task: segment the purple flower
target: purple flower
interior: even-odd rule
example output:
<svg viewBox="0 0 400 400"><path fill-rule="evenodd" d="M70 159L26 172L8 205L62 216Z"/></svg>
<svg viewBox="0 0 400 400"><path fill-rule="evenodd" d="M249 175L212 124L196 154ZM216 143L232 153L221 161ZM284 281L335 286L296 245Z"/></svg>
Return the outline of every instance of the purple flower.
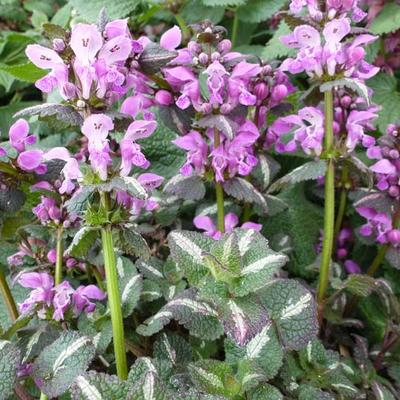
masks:
<svg viewBox="0 0 400 400"><path fill-rule="evenodd" d="M47 254L47 258L50 263L54 264L56 263L57 255L56 248L55 250L54 248L50 250Z"/></svg>
<svg viewBox="0 0 400 400"><path fill-rule="evenodd" d="M66 312L72 303L72 297L74 293L74 289L73 289L68 281L64 281L53 288L54 295L53 299L53 303L54 311L52 318L57 321L63 320Z"/></svg>
<svg viewBox="0 0 400 400"><path fill-rule="evenodd" d="M80 23L73 26L72 30L71 35L70 45L76 56L82 66L88 66L94 61L97 54L103 44L103 40L101 34L98 30L97 26L92 24L84 24Z"/></svg>
<svg viewBox="0 0 400 400"><path fill-rule="evenodd" d="M361 269L360 266L354 261L349 259L344 262L344 266L348 274L359 274L361 273Z"/></svg>
<svg viewBox="0 0 400 400"><path fill-rule="evenodd" d="M87 286L79 286L75 291L72 296L73 304L73 311L75 316L78 316L82 312L90 313L94 311L97 305L89 300L103 300L106 298L106 294L95 285L89 285Z"/></svg>
<svg viewBox="0 0 400 400"><path fill-rule="evenodd" d="M118 36L126 35L124 36L130 37L130 32L128 26L128 18L124 19L117 19L110 22L106 24L105 29L106 36L108 40Z"/></svg>
<svg viewBox="0 0 400 400"><path fill-rule="evenodd" d="M360 142L364 147L369 148L375 144L375 139L371 136L365 134L363 130L368 129L373 130L373 126L370 122L379 115L369 111L362 111L352 110L347 118L346 124L347 136L346 141L346 145L349 151L353 151Z"/></svg>
<svg viewBox="0 0 400 400"><path fill-rule="evenodd" d="M154 121L137 120L130 124L124 137L121 141L120 145L122 161L121 164L121 176L128 176L133 165L142 168L147 168L150 164L142 152L140 145L135 142L137 140L148 137L154 132L158 124Z"/></svg>
<svg viewBox="0 0 400 400"><path fill-rule="evenodd" d="M206 216L198 216L194 218L193 222L196 227L197 228L205 231L205 235L211 237L216 240L219 240L222 236L222 232L218 231L216 225L210 217ZM229 213L225 215L224 223L225 221L225 232L228 233L232 232L239 223L238 217L233 213ZM250 222L247 222L242 225L242 229L252 229L258 231L262 230L262 225Z"/></svg>
<svg viewBox="0 0 400 400"><path fill-rule="evenodd" d="M374 235L379 243L383 244L388 242L387 234L392 230L392 220L387 214L378 212L372 207L367 207L363 206L356 209L358 213L362 216L367 219L367 223L363 225L360 229L360 234L364 236L370 236Z"/></svg>
<svg viewBox="0 0 400 400"><path fill-rule="evenodd" d="M51 275L47 273L29 272L31 273L23 273L18 279L18 283L25 288L29 288L33 289L30 293L29 297L22 303L19 304L19 309L22 314L27 314L37 305L43 304L47 306L51 305L53 298L53 294L52 290L54 283L54 281Z"/></svg>
<svg viewBox="0 0 400 400"><path fill-rule="evenodd" d="M160 46L166 49L171 51L176 49L181 43L182 39L182 33L179 27L178 26L174 26L174 27L170 29L163 34L160 39Z"/></svg>
<svg viewBox="0 0 400 400"><path fill-rule="evenodd" d="M46 196L41 196L41 202L31 210L35 214L42 224L52 221L58 224L61 218L61 212L54 198L44 197Z"/></svg>
<svg viewBox="0 0 400 400"><path fill-rule="evenodd" d="M19 154L17 161L18 166L23 170L29 172L35 172L38 174L42 174L46 172L46 166L43 162L43 151L39 150L28 150Z"/></svg>
<svg viewBox="0 0 400 400"><path fill-rule="evenodd" d="M33 144L36 142L36 137L33 135L29 135L29 126L27 122L23 119L19 119L11 126L9 132L9 136L10 144L19 152L25 151L25 146Z"/></svg>
<svg viewBox="0 0 400 400"><path fill-rule="evenodd" d="M198 131L191 130L191 132L184 136L177 138L172 142L178 147L188 151L187 156L187 160L185 164L181 167L180 171L183 175L187 176L191 175L193 171L197 174L202 174L204 171L207 164L208 148L207 144Z"/></svg>

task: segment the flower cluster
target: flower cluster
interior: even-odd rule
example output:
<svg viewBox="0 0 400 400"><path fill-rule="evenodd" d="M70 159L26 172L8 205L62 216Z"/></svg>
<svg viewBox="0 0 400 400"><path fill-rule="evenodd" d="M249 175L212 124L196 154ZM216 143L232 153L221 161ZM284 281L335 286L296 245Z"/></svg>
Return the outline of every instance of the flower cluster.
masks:
<svg viewBox="0 0 400 400"><path fill-rule="evenodd" d="M64 320L66 313L70 310L75 317L83 312L90 313L95 310L96 305L92 300L102 301L106 298L106 294L95 285L79 286L76 290L72 288L69 282L65 280L54 287L54 281L52 276L45 272L30 272L24 273L18 278L18 283L23 287L32 289L28 298L23 302L19 304L19 308L22 315L27 314L33 311L37 312L38 317L43 319L48 317L57 321Z"/></svg>
<svg viewBox="0 0 400 400"><path fill-rule="evenodd" d="M196 228L203 230L205 235L217 240L221 238L222 234L217 228L213 220L208 216L201 216L201 215L194 218L193 222ZM231 212L226 214L224 219L225 225L225 233L231 233L239 224L239 219L236 214ZM243 224L242 223L241 228L246 229L252 229L257 231L261 231L262 225L251 222L247 222Z"/></svg>
<svg viewBox="0 0 400 400"><path fill-rule="evenodd" d="M363 225L360 229L360 234L364 236L369 237L373 236L379 244L389 244L395 247L400 247L400 230L393 226L393 220L391 216L384 212L379 212L372 207L363 206L356 209L358 213L362 216L367 219L367 223Z"/></svg>
<svg viewBox="0 0 400 400"><path fill-rule="evenodd" d="M368 149L367 155L370 159L379 160L369 168L375 173L377 182L377 188L382 191L385 191L391 197L397 200L400 200L400 140L399 127L394 124L390 124L387 129L387 133L379 139L379 144Z"/></svg>
<svg viewBox="0 0 400 400"><path fill-rule="evenodd" d="M363 34L356 36L352 41L344 41L352 31L349 18L341 18L330 21L324 26L321 38L321 33L315 28L309 25L302 25L295 28L294 32L281 38L282 42L288 47L298 49L297 58L289 58L284 61L281 66L281 70L290 72L294 74L305 72L312 78L317 78L328 77L331 79L338 76L349 78L368 79L375 75L380 69L368 63L364 60L366 53L364 47L378 38L368 34Z"/></svg>

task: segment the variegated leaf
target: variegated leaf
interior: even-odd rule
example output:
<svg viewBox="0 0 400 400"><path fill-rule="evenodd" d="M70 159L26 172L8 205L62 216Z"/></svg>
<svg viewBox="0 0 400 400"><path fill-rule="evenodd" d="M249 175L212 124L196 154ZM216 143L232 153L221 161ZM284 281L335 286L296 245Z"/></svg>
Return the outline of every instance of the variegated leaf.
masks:
<svg viewBox="0 0 400 400"><path fill-rule="evenodd" d="M59 396L67 391L72 384L76 377L84 373L95 354L95 349L91 339L85 336L80 336L77 332L71 331L65 331L55 342L44 348L42 352L33 364L33 375L36 382L40 382L40 390L51 398Z"/></svg>
<svg viewBox="0 0 400 400"><path fill-rule="evenodd" d="M16 346L10 342L4 340L0 340L0 400L5 400L12 394L15 381L17 377L17 370L20 363L20 352Z"/></svg>
<svg viewBox="0 0 400 400"><path fill-rule="evenodd" d="M181 199L188 200L199 200L203 199L206 193L206 188L200 176L194 175L190 176L186 176L179 174L170 179L166 184L164 188L164 192L168 194L176 196Z"/></svg>

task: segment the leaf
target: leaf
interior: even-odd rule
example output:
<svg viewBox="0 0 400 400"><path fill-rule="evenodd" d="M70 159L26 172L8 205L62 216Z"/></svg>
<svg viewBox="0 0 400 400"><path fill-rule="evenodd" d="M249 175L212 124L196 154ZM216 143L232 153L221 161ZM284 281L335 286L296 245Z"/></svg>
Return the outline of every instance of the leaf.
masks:
<svg viewBox="0 0 400 400"><path fill-rule="evenodd" d="M396 247L390 247L386 253L385 257L386 259L390 264L393 267L400 270L400 248Z"/></svg>
<svg viewBox="0 0 400 400"><path fill-rule="evenodd" d="M163 48L159 45L155 43L149 43L145 48L138 60L141 68L146 74L154 74L158 72L178 55L178 53L174 51L170 51Z"/></svg>
<svg viewBox="0 0 400 400"><path fill-rule="evenodd" d="M314 180L320 177L325 175L326 168L326 164L324 160L320 160L314 161L307 162L293 170L289 173L283 177L273 183L269 188L268 193L272 193L281 190L287 186L295 184L303 181Z"/></svg>
<svg viewBox="0 0 400 400"><path fill-rule="evenodd" d="M193 0L186 3L181 10L181 14L183 18L187 24L194 24L204 20L211 20L215 24L219 23L222 19L224 15L225 11L225 6L214 6L216 7L207 6L200 0Z"/></svg>
<svg viewBox="0 0 400 400"><path fill-rule="evenodd" d="M207 302L197 299L196 290L192 288L185 291L163 306L158 313L144 321L144 323L137 328L137 332L141 335L146 336L150 336L158 332L174 318L177 322L185 327L191 335L206 340L215 340L223 334L223 329L218 320L218 313Z"/></svg>
<svg viewBox="0 0 400 400"><path fill-rule="evenodd" d="M231 340L227 339L225 343L226 361L232 364L240 363L239 364L247 365L247 367L251 371L260 371L266 379L271 379L276 376L282 364L283 358L283 350L280 343L275 328L271 322L264 326L262 330L255 336L244 346L239 346Z"/></svg>
<svg viewBox="0 0 400 400"><path fill-rule="evenodd" d="M136 268L132 262L127 258L123 257L119 257L117 261L117 266L119 281L119 286L123 316L125 318L132 314L134 309L138 303L141 294L143 283L142 276L137 272Z"/></svg>
<svg viewBox="0 0 400 400"><path fill-rule="evenodd" d="M200 177L196 175L186 176L179 174L170 179L166 184L164 188L164 192L169 194L174 195L181 199L188 200L200 200L204 198L206 191L205 185Z"/></svg>
<svg viewBox="0 0 400 400"><path fill-rule="evenodd" d="M192 352L192 348L188 342L183 338L176 333L172 332L166 333L162 333L159 337L154 344L154 358L168 361L169 362L176 367L182 368L190 362L192 361L193 356Z"/></svg>
<svg viewBox="0 0 400 400"><path fill-rule="evenodd" d="M29 62L28 63L17 65L0 65L0 71L2 71L21 81L33 83L34 82L46 75L46 71L40 69L33 64Z"/></svg>
<svg viewBox="0 0 400 400"><path fill-rule="evenodd" d="M342 78L337 80L326 82L320 86L320 90L322 93L333 89L337 87L340 88L344 87L349 89L356 93L362 98L363 98L368 106L370 105L370 100L367 86L361 81L356 79L348 78Z"/></svg>
<svg viewBox="0 0 400 400"><path fill-rule="evenodd" d="M220 6L223 7L234 6L238 6L246 4L247 0L201 0L204 5L211 7L216 7Z"/></svg>
<svg viewBox="0 0 400 400"><path fill-rule="evenodd" d="M209 273L209 271L205 265L203 259L204 252L210 252L211 246L214 243L212 239L198 232L180 231L173 231L168 236L168 241L172 259L184 272L185 276L192 285L198 284L203 277Z"/></svg>
<svg viewBox="0 0 400 400"><path fill-rule="evenodd" d="M61 335L55 342L45 348L33 364L33 375L36 382L41 382L40 389L50 398L59 396L64 393L72 384L76 377L84 373L95 354L95 349L90 338L84 336L80 336L77 332L71 331L64 331Z"/></svg>
<svg viewBox="0 0 400 400"><path fill-rule="evenodd" d="M259 185L257 185L262 191L266 190L274 176L278 173L280 169L280 165L274 160L270 157L263 154L258 154L258 159L259 161L255 169L253 170L252 175L254 175Z"/></svg>
<svg viewBox="0 0 400 400"><path fill-rule="evenodd" d="M72 400L101 400L105 399L120 400L126 400L129 388L127 383L120 380L116 376L94 371L90 371L83 375L79 375L75 380L71 389Z"/></svg>
<svg viewBox="0 0 400 400"><path fill-rule="evenodd" d="M223 187L226 193L231 196L241 201L259 205L264 213L268 213L268 206L265 197L249 182L245 178L235 177L223 183Z"/></svg>
<svg viewBox="0 0 400 400"><path fill-rule="evenodd" d="M75 235L70 245L66 251L66 255L67 254L73 257L86 257L90 249L93 245L99 236L98 229L91 227L87 226L83 226Z"/></svg>
<svg viewBox="0 0 400 400"><path fill-rule="evenodd" d="M355 274L351 274L345 281L343 284L346 290L352 294L361 297L366 297L370 295L376 287L375 279L367 275Z"/></svg>
<svg viewBox="0 0 400 400"><path fill-rule="evenodd" d="M239 19L246 22L255 23L259 23L266 20L270 18L282 8L286 4L286 0L267 0L269 1L261 0L248 0L245 5L238 8L237 13Z"/></svg>
<svg viewBox="0 0 400 400"><path fill-rule="evenodd" d="M387 74L381 73L368 80L367 84L373 91L372 102L381 106L382 108L379 113L376 122L377 126L381 132L385 132L388 124L392 123L400 118L400 93L397 89L397 82L396 78Z"/></svg>
<svg viewBox="0 0 400 400"><path fill-rule="evenodd" d="M294 350L299 350L308 344L308 342L314 338L318 331L318 326L316 312L316 305L312 294L295 280L282 280L275 281L259 291L261 301L267 310L270 317L274 322L278 330L280 339L286 348Z"/></svg>
<svg viewBox="0 0 400 400"><path fill-rule="evenodd" d="M82 214L86 209L87 204L92 195L94 194L95 190L92 185L87 185L89 186L84 186L74 193L74 194L70 199L65 202L66 210L71 214Z"/></svg>
<svg viewBox="0 0 400 400"><path fill-rule="evenodd" d="M268 317L264 308L259 304L258 299L254 296L248 295L250 296L233 299L221 299L221 301L217 302L217 309L220 316L220 320L224 327L224 330L228 337L232 339L238 346L244 346L263 330L263 329L268 322Z"/></svg>
<svg viewBox="0 0 400 400"><path fill-rule="evenodd" d="M171 142L177 137L176 133L171 128L166 126L161 117L159 112L157 115L157 130L149 137L142 140L141 143L142 150L151 164L148 171L162 176L167 180L177 175L180 167L182 166L186 157L184 152Z"/></svg>
<svg viewBox="0 0 400 400"><path fill-rule="evenodd" d="M391 391L381 383L374 381L371 385L373 393L374 393L376 400L395 400L395 398Z"/></svg>
<svg viewBox="0 0 400 400"><path fill-rule="evenodd" d="M0 340L0 351L1 355L0 360L0 400L5 400L12 394L14 385L17 375L17 370L19 366L20 362L20 353L18 349L15 345L8 341Z"/></svg>
<svg viewBox="0 0 400 400"><path fill-rule="evenodd" d="M38 115L41 117L53 117L60 121L61 121L71 126L81 126L83 123L83 117L72 107L67 105L47 103L26 108L18 112L14 116L14 118L17 118L29 116Z"/></svg>
<svg viewBox="0 0 400 400"><path fill-rule="evenodd" d="M206 129L211 128L216 129L224 134L228 139L232 140L236 133L238 129L238 124L229 118L223 115L208 115L201 118L196 124L201 128Z"/></svg>
<svg viewBox="0 0 400 400"><path fill-rule="evenodd" d="M252 400L284 400L283 396L279 390L275 387L271 385L267 384L263 384L262 386L257 387L257 389L252 392L251 395Z"/></svg>
<svg viewBox="0 0 400 400"><path fill-rule="evenodd" d="M191 364L187 367L191 378L197 388L206 393L226 396L227 398L231 398L236 394L237 388L234 387L233 375L233 371L229 364L216 360L201 360Z"/></svg>
<svg viewBox="0 0 400 400"><path fill-rule="evenodd" d="M400 28L400 6L395 2L389 2L383 5L383 9L379 13L373 20L369 29L373 34L380 35L386 33L394 32Z"/></svg>
<svg viewBox="0 0 400 400"><path fill-rule="evenodd" d="M78 12L81 16L85 18L89 22L95 23L102 8L105 8L107 12L111 19L117 19L126 17L136 9L140 2L139 0L120 0L117 2L109 2L105 0L71 0L70 3Z"/></svg>
<svg viewBox="0 0 400 400"><path fill-rule="evenodd" d="M125 253L134 256L139 257L146 260L150 258L150 250L146 241L139 232L137 232L132 224L126 224L120 228L114 230L116 240L115 241L116 245Z"/></svg>
<svg viewBox="0 0 400 400"><path fill-rule="evenodd" d="M242 268L240 272L240 276L236 284L233 289L236 296L244 296L260 289L269 283L275 276L283 265L284 266L288 259L286 255L277 253L269 248L268 242L260 233L253 230L241 230L235 229L239 237L239 247L242 259Z"/></svg>
<svg viewBox="0 0 400 400"><path fill-rule="evenodd" d="M281 42L280 38L285 35L291 34L291 29L283 19L279 24L278 29L274 32L273 36L269 41L264 49L262 53L262 58L267 61L270 61L279 58L290 57L294 57L296 53L295 50L287 47Z"/></svg>
<svg viewBox="0 0 400 400"><path fill-rule="evenodd" d="M26 200L26 194L21 190L16 188L10 187L6 187L0 191L0 211L6 213L14 213L21 209L24 204Z"/></svg>
<svg viewBox="0 0 400 400"><path fill-rule="evenodd" d="M138 198L136 199L144 200L148 198L148 194L144 188L139 182L138 180L132 177L128 176L124 176L122 177L118 176L113 178L108 182L103 184L97 185L93 185L99 190L107 192L116 191L125 191L133 197Z"/></svg>

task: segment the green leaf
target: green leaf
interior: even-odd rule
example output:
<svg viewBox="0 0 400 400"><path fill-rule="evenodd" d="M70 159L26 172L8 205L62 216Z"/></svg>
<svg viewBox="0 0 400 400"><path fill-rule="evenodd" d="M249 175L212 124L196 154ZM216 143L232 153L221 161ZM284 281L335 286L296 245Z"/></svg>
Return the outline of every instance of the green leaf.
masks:
<svg viewBox="0 0 400 400"><path fill-rule="evenodd" d="M0 340L0 351L1 355L0 360L0 400L5 400L12 394L14 385L17 375L17 370L19 366L20 362L20 353L16 346L10 342L2 340Z"/></svg>
<svg viewBox="0 0 400 400"><path fill-rule="evenodd" d="M346 290L352 294L361 297L365 297L369 296L376 287L375 279L367 275L357 274L351 274L346 280L343 284Z"/></svg>
<svg viewBox="0 0 400 400"><path fill-rule="evenodd" d="M181 324L185 326L193 336L206 340L214 340L220 337L223 333L223 329L218 319L218 313L207 302L197 299L196 290L192 288L185 291L166 304L158 313L144 321L144 323L137 328L137 332L141 335L146 336L150 336L158 332L173 319L177 320Z"/></svg>
<svg viewBox="0 0 400 400"><path fill-rule="evenodd" d="M175 367L179 368L183 367L192 361L193 356L192 352L192 348L187 341L176 333L172 332L166 333L162 333L159 337L154 344L154 358L168 361Z"/></svg>
<svg viewBox="0 0 400 400"><path fill-rule="evenodd" d="M214 243L212 239L198 232L180 231L173 231L168 236L168 241L172 259L184 272L185 276L192 285L195 285L199 283L203 277L209 273L209 271L204 263L203 256L204 253L210 253L211 245Z"/></svg>
<svg viewBox="0 0 400 400"><path fill-rule="evenodd" d="M220 6L221 7L238 6L246 4L247 0L201 0L203 4L209 7L216 7Z"/></svg>
<svg viewBox="0 0 400 400"><path fill-rule="evenodd" d="M263 384L263 385L258 387L252 392L251 393L251 399L254 400L282 400L284 399L282 394L278 389L271 385L267 384Z"/></svg>
<svg viewBox="0 0 400 400"><path fill-rule="evenodd" d="M238 281L234 288L234 292L236 296L243 296L260 289L266 285L271 281L282 266L284 266L288 259L286 255L275 252L270 249L267 241L260 233L253 230L246 230L236 229L239 239L239 248L242 259L242 267Z"/></svg>
<svg viewBox="0 0 400 400"><path fill-rule="evenodd" d="M395 400L394 394L392 394L390 390L381 383L375 381L371 384L373 392L375 396L376 400Z"/></svg>
<svg viewBox="0 0 400 400"><path fill-rule="evenodd" d="M50 345L46 347L35 361L33 367L33 375L35 379L43 383L41 387L42 392L51 398L59 396L64 393L72 384L76 377L85 372L95 353L95 349L90 338L84 336L80 336L77 332L71 331L65 331L57 340Z"/></svg>
<svg viewBox="0 0 400 400"><path fill-rule="evenodd" d="M339 88L344 87L350 89L364 99L368 106L370 104L370 100L367 86L361 81L356 79L347 78L343 78L337 80L326 82L320 86L320 91L325 92L331 90L335 88Z"/></svg>
<svg viewBox="0 0 400 400"><path fill-rule="evenodd" d="M289 349L298 350L306 346L308 342L314 338L318 331L318 325L316 311L316 305L313 296L308 290L295 280L285 280L284 279L274 281L259 292L260 300L267 310L270 317L274 322L278 330L280 339L285 347Z"/></svg>
<svg viewBox="0 0 400 400"><path fill-rule="evenodd" d="M181 10L181 14L186 23L191 24L197 23L203 20L211 20L215 24L219 23L222 19L224 15L225 11L225 6L214 6L216 7L207 6L200 0L192 0L187 2Z"/></svg>
<svg viewBox="0 0 400 400"><path fill-rule="evenodd" d="M254 204L260 206L264 213L268 213L268 206L265 197L249 182L245 178L235 177L224 182L223 187L226 193L231 196L238 200Z"/></svg>
<svg viewBox="0 0 400 400"><path fill-rule="evenodd" d="M247 364L247 368L251 371L262 371L263 375L268 379L272 379L278 372L282 364L283 356L283 350L278 338L276 331L272 323L270 322L264 326L262 330L255 336L244 346L238 346L233 340L227 339L225 342L226 361L233 364L240 363Z"/></svg>
<svg viewBox="0 0 400 400"><path fill-rule="evenodd" d="M163 48L159 45L155 43L149 43L145 48L141 54L138 60L141 68L145 73L150 75L158 73L164 67L178 55L177 52L168 50Z"/></svg>
<svg viewBox="0 0 400 400"><path fill-rule="evenodd" d="M99 237L99 233L98 229L87 226L83 226L75 235L70 245L66 251L67 254L73 257L86 257L90 249L93 245L98 237Z"/></svg>
<svg viewBox="0 0 400 400"><path fill-rule="evenodd" d="M117 2L111 2L104 0L71 0L70 3L78 12L82 16L89 22L95 23L100 12L102 8L106 8L106 10L111 19L116 19L126 17L136 9L140 2L139 0L120 0Z"/></svg>
<svg viewBox="0 0 400 400"><path fill-rule="evenodd" d="M287 47L281 42L280 38L283 36L291 33L291 29L283 19L279 24L278 29L275 31L273 36L267 44L262 54L262 58L268 61L275 60L273 59L288 57L292 57L296 55L295 49L291 49Z"/></svg>
<svg viewBox="0 0 400 400"><path fill-rule="evenodd" d="M238 393L237 383L234 379L232 367L228 364L217 360L201 360L188 366L188 370L191 378L197 388L206 393L225 396L231 398Z"/></svg>
<svg viewBox="0 0 400 400"><path fill-rule="evenodd" d="M29 107L16 113L13 118L27 117L26 116L38 115L43 118L50 117L54 118L59 121L63 122L71 126L81 126L83 123L83 118L80 113L74 110L74 108L68 105L46 103L31 107Z"/></svg>
<svg viewBox="0 0 400 400"><path fill-rule="evenodd" d="M203 199L206 193L206 188L200 176L194 175L190 176L186 176L179 174L169 180L166 184L164 188L164 192L169 194L174 195L181 199L188 200L194 200L194 201Z"/></svg>
<svg viewBox="0 0 400 400"><path fill-rule="evenodd" d="M33 64L29 62L28 63L19 65L0 65L0 71L6 72L6 73L19 80L26 82L34 82L46 75L46 71L40 69Z"/></svg>
<svg viewBox="0 0 400 400"><path fill-rule="evenodd" d="M316 257L315 246L319 239L321 226L323 226L323 209L309 201L304 193L305 189L305 184L299 184L293 186L279 194L279 198L285 202L288 206L286 211L270 218L269 223L264 226L264 231L267 237L272 238L277 234L282 235L288 235L291 239L293 247L293 252L290 256L290 264L301 277L306 275L305 268L314 262Z"/></svg>
<svg viewBox="0 0 400 400"><path fill-rule="evenodd" d="M238 8L237 13L240 20L247 22L255 23L259 23L266 20L270 18L277 12L286 4L286 0L248 0L245 5Z"/></svg>
<svg viewBox="0 0 400 400"><path fill-rule="evenodd" d="M119 257L117 261L117 267L119 279L119 287L121 299L122 311L125 318L132 314L134 309L138 303L141 294L143 282L142 277L137 271L135 265L127 258L123 257Z"/></svg>
<svg viewBox="0 0 400 400"><path fill-rule="evenodd" d="M129 255L135 256L147 260L150 256L150 250L146 241L139 232L137 232L132 224L127 224L117 229L114 229L115 242L119 249L125 253Z"/></svg>
<svg viewBox="0 0 400 400"><path fill-rule="evenodd" d="M91 197L95 193L95 189L93 185L84 186L77 192L68 200L67 200L65 204L66 208L69 213L82 214L86 209L87 204Z"/></svg>
<svg viewBox="0 0 400 400"><path fill-rule="evenodd" d="M320 177L325 175L326 168L326 164L324 160L320 160L316 161L311 161L304 164L298 167L289 173L273 183L270 187L268 191L270 193L276 192L289 185L292 185L301 182L311 180L315 180Z"/></svg>
<svg viewBox="0 0 400 400"><path fill-rule="evenodd" d="M394 32L400 28L400 6L395 2L387 2L377 16L373 20L370 27L370 31L374 34L379 35L386 33Z"/></svg>
<svg viewBox="0 0 400 400"><path fill-rule="evenodd" d="M76 378L71 389L72 400L100 400L104 399L121 400L126 400L129 388L128 384L118 379L118 377L109 375L103 373L92 371L89 372Z"/></svg>
<svg viewBox="0 0 400 400"><path fill-rule="evenodd" d="M54 15L51 21L52 24L60 26L64 28L66 28L71 17L72 5L68 3L66 4L60 8L58 10Z"/></svg>
<svg viewBox="0 0 400 400"><path fill-rule="evenodd" d="M177 137L175 132L166 126L159 116L157 116L157 120L158 126L156 131L149 137L141 141L142 150L151 164L148 171L162 176L167 180L177 175L180 167L183 165L185 158L185 153L171 142Z"/></svg>
<svg viewBox="0 0 400 400"><path fill-rule="evenodd" d="M376 121L377 126L381 132L385 132L388 124L396 122L400 117L400 93L397 89L397 82L396 78L387 74L381 73L367 81L368 86L373 90L372 102L377 104L382 107L378 114L378 118Z"/></svg>

